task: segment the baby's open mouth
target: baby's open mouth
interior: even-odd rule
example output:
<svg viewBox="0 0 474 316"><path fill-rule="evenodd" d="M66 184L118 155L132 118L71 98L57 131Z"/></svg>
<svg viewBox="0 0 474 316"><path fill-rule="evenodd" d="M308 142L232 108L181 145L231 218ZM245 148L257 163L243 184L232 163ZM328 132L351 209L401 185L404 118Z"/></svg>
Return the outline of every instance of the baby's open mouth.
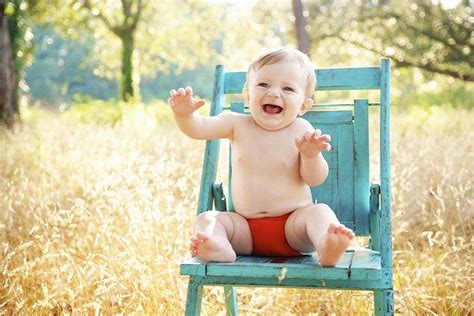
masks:
<svg viewBox="0 0 474 316"><path fill-rule="evenodd" d="M263 107L264 112L270 114L278 114L282 112L283 110L283 108L277 105L269 104L264 104Z"/></svg>

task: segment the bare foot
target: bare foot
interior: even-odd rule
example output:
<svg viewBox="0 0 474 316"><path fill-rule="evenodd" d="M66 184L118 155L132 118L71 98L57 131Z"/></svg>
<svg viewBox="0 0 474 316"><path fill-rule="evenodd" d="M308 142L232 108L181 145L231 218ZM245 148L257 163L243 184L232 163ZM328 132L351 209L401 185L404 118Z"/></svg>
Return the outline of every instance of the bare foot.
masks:
<svg viewBox="0 0 474 316"><path fill-rule="evenodd" d="M191 252L193 256L197 256L200 260L208 262L208 261L223 262L234 262L236 259L236 254L232 247L230 243L227 239L221 239L215 236L210 236L203 232L198 232L191 238Z"/></svg>
<svg viewBox="0 0 474 316"><path fill-rule="evenodd" d="M341 224L337 224L331 223L328 228L327 232L320 238L319 243L317 248L320 262L322 266L335 266L339 260L342 255L348 247L351 241L355 236L352 230L348 228Z"/></svg>

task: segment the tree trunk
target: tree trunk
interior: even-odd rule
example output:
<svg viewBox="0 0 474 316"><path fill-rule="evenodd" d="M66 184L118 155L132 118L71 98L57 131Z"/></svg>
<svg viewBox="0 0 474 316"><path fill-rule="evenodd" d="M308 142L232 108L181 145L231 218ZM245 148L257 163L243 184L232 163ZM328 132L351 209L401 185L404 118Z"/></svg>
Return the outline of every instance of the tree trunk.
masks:
<svg viewBox="0 0 474 316"><path fill-rule="evenodd" d="M135 95L133 80L133 63L134 41L133 34L125 33L120 37L122 44L122 63L120 85L120 94L123 101L130 101Z"/></svg>
<svg viewBox="0 0 474 316"><path fill-rule="evenodd" d="M295 27L297 40L298 50L310 56L310 42L308 34L305 27L306 24L303 12L303 5L301 0L293 0L292 2L293 6L293 10L295 18Z"/></svg>
<svg viewBox="0 0 474 316"><path fill-rule="evenodd" d="M19 115L18 108L14 103L16 100L16 88L15 81L14 63L11 38L10 39L8 18L5 14L6 0L0 0L0 122L11 128L13 127L15 122L19 120Z"/></svg>

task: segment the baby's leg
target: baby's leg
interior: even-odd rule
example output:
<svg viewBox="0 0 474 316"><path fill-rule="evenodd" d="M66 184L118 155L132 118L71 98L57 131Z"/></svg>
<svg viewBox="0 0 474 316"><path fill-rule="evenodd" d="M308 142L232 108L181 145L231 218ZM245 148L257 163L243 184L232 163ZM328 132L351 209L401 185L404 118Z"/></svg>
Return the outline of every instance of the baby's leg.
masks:
<svg viewBox="0 0 474 316"><path fill-rule="evenodd" d="M354 237L354 233L349 229L340 223L331 208L325 204L321 204L310 205L297 210L289 217L285 227L286 238L290 246L294 249L303 252L308 252L317 250L321 265L326 266L332 266L336 265L342 255L348 247L350 242Z"/></svg>
<svg viewBox="0 0 474 316"><path fill-rule="evenodd" d="M191 240L191 253L204 261L229 262L235 261L237 254L247 255L251 253L253 245L250 230L247 222L245 218L237 213L229 212L207 211L199 215L195 221L194 230L194 234Z"/></svg>

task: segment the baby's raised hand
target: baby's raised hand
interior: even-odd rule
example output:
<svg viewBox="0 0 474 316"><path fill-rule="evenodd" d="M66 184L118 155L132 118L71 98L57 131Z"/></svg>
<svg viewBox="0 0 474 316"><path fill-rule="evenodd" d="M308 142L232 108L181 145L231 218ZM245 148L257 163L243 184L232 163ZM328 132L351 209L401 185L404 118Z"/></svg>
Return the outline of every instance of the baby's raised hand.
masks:
<svg viewBox="0 0 474 316"><path fill-rule="evenodd" d="M297 147L301 154L309 158L317 156L321 151L328 151L331 149L331 145L329 143L331 139L330 135L326 134L321 135L321 130L318 129L313 132L306 132L303 136L295 138L295 143Z"/></svg>
<svg viewBox="0 0 474 316"><path fill-rule="evenodd" d="M205 101L201 99L196 101L193 97L193 92L191 87L184 88L180 88L176 91L174 89L170 91L170 96L168 102L171 106L171 108L175 115L178 116L184 117L189 115L205 104Z"/></svg>

